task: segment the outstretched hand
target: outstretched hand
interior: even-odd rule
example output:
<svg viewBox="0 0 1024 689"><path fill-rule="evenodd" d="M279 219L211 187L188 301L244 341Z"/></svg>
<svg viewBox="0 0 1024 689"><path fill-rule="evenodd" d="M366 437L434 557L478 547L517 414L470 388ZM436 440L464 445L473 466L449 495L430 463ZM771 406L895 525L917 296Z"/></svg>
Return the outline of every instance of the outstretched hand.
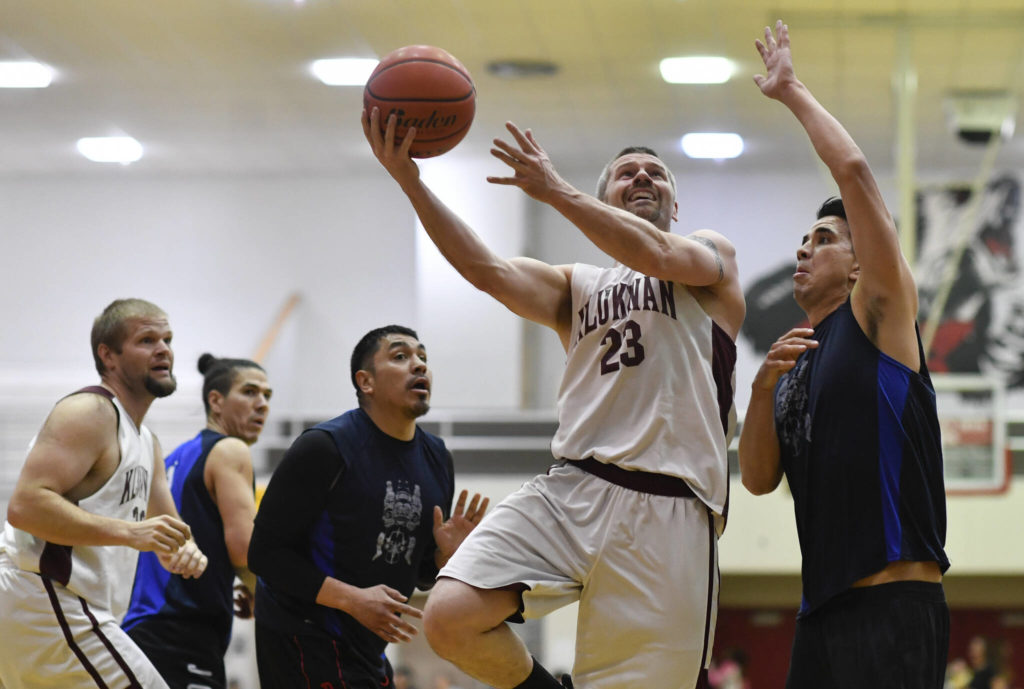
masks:
<svg viewBox="0 0 1024 689"><path fill-rule="evenodd" d="M393 113L388 118L385 130L382 134L380 123L381 114L379 108L374 106L369 113L363 109L361 119L364 134L376 158L394 179L401 185L419 179L419 168L408 153L416 135L416 128L409 127L401 141L396 142L397 119Z"/></svg>
<svg viewBox="0 0 1024 689"><path fill-rule="evenodd" d="M461 543L482 519L489 504L489 498L483 498L479 493L475 493L467 509L466 504L468 491L462 490L451 517L445 522L440 507L435 505L434 512L433 536L438 549L440 559L439 566L448 560Z"/></svg>
<svg viewBox="0 0 1024 689"><path fill-rule="evenodd" d="M486 181L496 184L517 186L530 196L538 201L547 202L555 191L570 188L555 170L547 154L536 140L531 130L522 131L513 122L507 122L506 127L515 139L516 147L500 139L493 139L495 147L490 150L491 154L511 167L515 174L510 177L488 176Z"/></svg>
<svg viewBox="0 0 1024 689"><path fill-rule="evenodd" d="M766 70L766 75L757 74L753 77L755 82L765 96L776 99L780 99L786 87L797 81L793 67L788 26L778 19L775 26L775 36L770 27L765 27L764 42L755 39L755 45L764 63Z"/></svg>

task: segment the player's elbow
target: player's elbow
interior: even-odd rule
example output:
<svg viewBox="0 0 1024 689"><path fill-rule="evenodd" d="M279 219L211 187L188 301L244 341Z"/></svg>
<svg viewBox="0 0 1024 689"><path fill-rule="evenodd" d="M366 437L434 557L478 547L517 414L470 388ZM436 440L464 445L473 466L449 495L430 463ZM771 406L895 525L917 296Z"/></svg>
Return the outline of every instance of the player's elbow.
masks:
<svg viewBox="0 0 1024 689"><path fill-rule="evenodd" d="M7 516L8 523L13 527L23 530L27 530L27 516L24 501L16 494L11 497L8 505Z"/></svg>
<svg viewBox="0 0 1024 689"><path fill-rule="evenodd" d="M225 543L231 565L236 568L248 568L249 556L249 548L251 544L251 539L236 536L225 539Z"/></svg>
<svg viewBox="0 0 1024 689"><path fill-rule="evenodd" d="M35 508L36 502L31 494L23 490L16 489L9 500L7 514L7 521L11 526L30 533L34 533L33 526L36 523L36 517L37 511Z"/></svg>
<svg viewBox="0 0 1024 689"><path fill-rule="evenodd" d="M490 287L495 281L493 277L493 271L486 266L478 264L474 264L464 267L460 272L463 278L473 286L482 291L487 292L491 292Z"/></svg>
<svg viewBox="0 0 1024 689"><path fill-rule="evenodd" d="M773 491L778 485L781 480L781 476L779 470L771 471L756 467L748 458L744 458L741 454L740 468L742 484L747 491L756 496L764 495ZM743 459L747 459L746 463Z"/></svg>
<svg viewBox="0 0 1024 689"><path fill-rule="evenodd" d="M758 481L746 475L742 475L741 480L744 487L753 495L758 496L770 493L774 490L775 486L768 483L769 482Z"/></svg>
<svg viewBox="0 0 1024 689"><path fill-rule="evenodd" d="M831 171L833 176L840 188L840 192L847 185L873 176L866 158L858 148L846 153L833 164Z"/></svg>

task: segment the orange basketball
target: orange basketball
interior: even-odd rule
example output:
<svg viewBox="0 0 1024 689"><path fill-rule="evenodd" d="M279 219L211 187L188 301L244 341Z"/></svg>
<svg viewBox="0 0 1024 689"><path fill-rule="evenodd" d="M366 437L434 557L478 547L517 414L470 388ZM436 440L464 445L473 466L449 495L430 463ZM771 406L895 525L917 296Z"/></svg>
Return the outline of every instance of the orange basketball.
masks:
<svg viewBox="0 0 1024 689"><path fill-rule="evenodd" d="M444 50L432 46L414 45L397 49L382 58L364 86L364 105L368 114L375 105L380 111L380 123L382 131L386 128L388 117L393 113L397 118L396 141L401 140L410 126L416 128L416 135L410 149L410 155L419 158L433 157L449 151L466 136L475 113L475 88L469 73L457 59Z"/></svg>

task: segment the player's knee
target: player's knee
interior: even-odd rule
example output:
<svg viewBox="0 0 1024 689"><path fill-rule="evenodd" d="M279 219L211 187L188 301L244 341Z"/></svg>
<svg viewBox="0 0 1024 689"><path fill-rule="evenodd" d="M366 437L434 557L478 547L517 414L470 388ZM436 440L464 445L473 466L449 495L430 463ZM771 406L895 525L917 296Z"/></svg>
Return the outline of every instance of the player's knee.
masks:
<svg viewBox="0 0 1024 689"><path fill-rule="evenodd" d="M430 593L424 609L423 624L424 633L429 645L441 658L450 659L460 645L460 639L463 632L460 622L464 623L464 616L458 613L459 600L458 591L458 582L446 579L439 579Z"/></svg>

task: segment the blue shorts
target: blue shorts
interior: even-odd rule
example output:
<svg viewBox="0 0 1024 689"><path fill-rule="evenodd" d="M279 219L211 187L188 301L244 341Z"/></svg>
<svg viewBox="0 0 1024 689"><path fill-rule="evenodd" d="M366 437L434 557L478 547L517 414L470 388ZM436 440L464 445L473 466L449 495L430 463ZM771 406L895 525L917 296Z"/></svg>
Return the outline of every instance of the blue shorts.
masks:
<svg viewBox="0 0 1024 689"><path fill-rule="evenodd" d="M217 631L216 626L205 620L189 620L161 617L147 617L126 632L150 660L171 688L222 689L226 688L226 676L224 660L226 641L224 634Z"/></svg>

